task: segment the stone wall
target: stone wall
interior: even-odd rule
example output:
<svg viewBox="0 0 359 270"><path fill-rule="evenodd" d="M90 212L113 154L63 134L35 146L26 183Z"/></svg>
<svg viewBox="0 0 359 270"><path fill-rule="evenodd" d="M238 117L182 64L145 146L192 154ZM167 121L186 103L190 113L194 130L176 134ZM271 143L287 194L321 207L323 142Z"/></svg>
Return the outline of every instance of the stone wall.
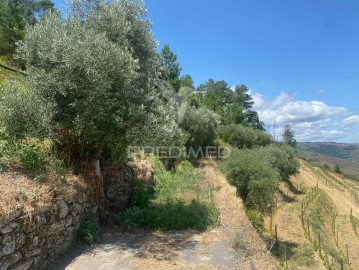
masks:
<svg viewBox="0 0 359 270"><path fill-rule="evenodd" d="M87 214L94 214L88 213L91 209L87 193L82 193L74 198L61 199L52 205L45 206L40 209L36 209L30 214L22 215L23 211L19 205L19 210L12 214L10 221L2 225L0 231L0 270L13 269L19 270L32 269L43 269L56 258L56 256L66 251L73 242L82 219Z"/></svg>
<svg viewBox="0 0 359 270"><path fill-rule="evenodd" d="M24 206L20 205L16 205L16 210L4 219L0 215L0 270L14 269L18 270L35 269L48 269L49 265L60 255L68 250L76 238L77 232L84 217L97 215L97 207L91 203L90 197L85 188L81 188L69 196L58 197L51 203L42 204L41 207L34 207L30 212L24 210ZM135 179L142 179L147 180L150 184L154 181L152 167L145 161L137 161L126 164L113 164L104 166L103 173L105 208L110 212L114 212L126 208L131 192L133 189Z"/></svg>

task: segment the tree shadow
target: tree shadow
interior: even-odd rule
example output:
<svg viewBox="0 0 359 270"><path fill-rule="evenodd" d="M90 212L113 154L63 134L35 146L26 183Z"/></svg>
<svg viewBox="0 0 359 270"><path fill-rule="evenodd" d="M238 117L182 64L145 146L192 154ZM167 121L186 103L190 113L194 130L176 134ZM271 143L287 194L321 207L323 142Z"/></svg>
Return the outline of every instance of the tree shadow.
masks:
<svg viewBox="0 0 359 270"><path fill-rule="evenodd" d="M272 248L271 251L272 255L278 260L282 260L285 259L285 255L288 261L289 260L296 254L296 249L298 248L299 244L287 241L280 241L278 240Z"/></svg>
<svg viewBox="0 0 359 270"><path fill-rule="evenodd" d="M179 257L183 251L189 251L194 250L198 247L198 242L193 236L194 234L198 234L198 232L193 230L171 231L164 233L153 231L143 230L132 233L126 232L121 227L113 226L109 228L105 228L98 242L90 246L86 245L77 246L67 254L63 256L57 262L52 265L52 269L58 270L65 269L70 263L75 261L80 256L87 256L90 258L100 253L105 254L104 257L113 256L117 258L124 257L123 262L119 262L120 266L121 264L126 265L131 258L136 259L134 258L144 259L149 258L161 261L170 261Z"/></svg>
<svg viewBox="0 0 359 270"><path fill-rule="evenodd" d="M299 190L297 186L295 185L294 184L294 183L288 180L285 181L285 182L288 186L289 190L294 194L303 194L303 192Z"/></svg>
<svg viewBox="0 0 359 270"><path fill-rule="evenodd" d="M290 202L294 201L294 198L284 193L282 190L278 189L278 193L279 193L284 202Z"/></svg>

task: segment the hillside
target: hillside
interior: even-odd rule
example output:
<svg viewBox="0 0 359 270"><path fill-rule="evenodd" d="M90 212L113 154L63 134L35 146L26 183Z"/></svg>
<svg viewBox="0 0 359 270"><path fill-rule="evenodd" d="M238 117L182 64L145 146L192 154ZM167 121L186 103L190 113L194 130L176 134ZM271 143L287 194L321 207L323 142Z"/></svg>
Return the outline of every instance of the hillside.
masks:
<svg viewBox="0 0 359 270"><path fill-rule="evenodd" d="M321 165L328 164L332 169L337 163L345 174L356 176L359 179L359 144L348 144L327 142L315 143L298 143L297 150L298 152L298 156L305 158L309 162L315 165Z"/></svg>
<svg viewBox="0 0 359 270"><path fill-rule="evenodd" d="M344 269L359 269L359 262L358 258L359 250L358 220L359 214L359 185L355 182L312 166L302 160L300 172L287 183L282 183L280 190L282 195L278 197L278 204L272 217L266 219L266 229L273 234L276 226L278 233L278 243L273 249L273 253L283 265L285 264L284 249L286 247L288 269L340 269L342 262Z"/></svg>

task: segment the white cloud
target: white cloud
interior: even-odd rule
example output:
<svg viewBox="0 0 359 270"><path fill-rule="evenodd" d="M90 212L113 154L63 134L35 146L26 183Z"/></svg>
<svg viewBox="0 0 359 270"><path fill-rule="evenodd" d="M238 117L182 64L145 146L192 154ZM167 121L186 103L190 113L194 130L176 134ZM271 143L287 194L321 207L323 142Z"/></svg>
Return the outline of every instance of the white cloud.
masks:
<svg viewBox="0 0 359 270"><path fill-rule="evenodd" d="M297 141L327 141L350 142L355 142L354 139L358 137L355 126L359 126L359 115L355 115L344 107L338 106L332 106L320 101L308 101L296 100L294 94L283 92L275 98L271 100L267 99L261 94L256 92L252 92L253 98L255 102L253 109L257 111L261 120L265 123L270 132L273 133L273 125L275 124L276 128L275 132L277 136L283 132L283 125L290 124L296 135Z"/></svg>
<svg viewBox="0 0 359 270"><path fill-rule="evenodd" d="M349 117L348 117L342 121L342 126L345 127L351 126L355 126L359 125L359 116L357 115L353 115Z"/></svg>

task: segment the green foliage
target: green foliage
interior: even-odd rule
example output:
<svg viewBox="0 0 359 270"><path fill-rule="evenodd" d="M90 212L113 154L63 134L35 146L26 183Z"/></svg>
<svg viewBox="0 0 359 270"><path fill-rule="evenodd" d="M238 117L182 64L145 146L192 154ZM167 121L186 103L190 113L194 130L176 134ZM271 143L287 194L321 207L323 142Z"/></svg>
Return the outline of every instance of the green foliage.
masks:
<svg viewBox="0 0 359 270"><path fill-rule="evenodd" d="M98 240L99 233L100 231L100 227L99 222L97 217L90 216L90 217L85 218L81 223L79 228L78 235L80 239L81 240L88 244L92 244L93 242Z"/></svg>
<svg viewBox="0 0 359 270"><path fill-rule="evenodd" d="M194 82L192 77L188 74L181 76L180 79L180 86L183 87L189 87L193 89L194 89Z"/></svg>
<svg viewBox="0 0 359 270"><path fill-rule="evenodd" d="M236 124L240 124L244 122L245 120L245 114L243 111L242 107L235 103L233 103L226 108L223 115L223 122L225 125Z"/></svg>
<svg viewBox="0 0 359 270"><path fill-rule="evenodd" d="M335 173L342 174L342 172L338 164L335 164L334 171Z"/></svg>
<svg viewBox="0 0 359 270"><path fill-rule="evenodd" d="M14 54L16 47L16 42L20 40L24 37L26 24L34 25L37 20L37 18L42 16L47 10L54 10L54 4L49 0L1 0L0 3L0 55L9 54Z"/></svg>
<svg viewBox="0 0 359 270"><path fill-rule="evenodd" d="M233 149L229 158L224 161L221 165L221 168L226 175L229 182L237 188L237 192L241 197L247 206L263 212L269 211L280 179L280 175L277 169L273 167L268 159L264 158L260 150L248 150L250 149L241 150Z"/></svg>
<svg viewBox="0 0 359 270"><path fill-rule="evenodd" d="M190 86L190 88L193 84L193 79L192 81L192 85L181 85L185 82L187 82L185 84L191 83L188 77L182 78L181 81L179 77L182 69L182 68L178 62L177 61L177 55L172 52L168 44L166 44L163 48L160 54L160 57L162 65L162 75L163 79L169 83L173 89L177 92L181 86Z"/></svg>
<svg viewBox="0 0 359 270"><path fill-rule="evenodd" d="M220 135L221 139L235 147L240 148L251 148L255 146L265 146L270 144L272 140L270 135L260 130L256 130L252 128L241 125L235 124L229 124L229 125L222 127L220 131Z"/></svg>
<svg viewBox="0 0 359 270"><path fill-rule="evenodd" d="M187 133L188 139L186 143L186 147L192 147L193 149L197 149L200 147L213 146L214 141L217 137L218 128L219 126L220 118L217 114L210 110L206 108L202 108L196 109L192 107L187 107L183 120L180 125L183 130Z"/></svg>
<svg viewBox="0 0 359 270"><path fill-rule="evenodd" d="M130 200L130 207L137 207L142 209L145 208L149 207L151 205L151 201L153 200L155 195L155 191L153 186L148 186L146 185L146 181L140 179L135 182L135 183L133 192L131 193Z"/></svg>
<svg viewBox="0 0 359 270"><path fill-rule="evenodd" d="M267 158L273 167L277 168L280 174L282 180L289 180L289 177L298 173L300 164L298 159L295 153L295 149L288 145L271 145L271 146L263 148L261 150L263 157Z"/></svg>
<svg viewBox="0 0 359 270"><path fill-rule="evenodd" d="M143 209L136 207L130 208L126 210L123 217L125 219L123 224L125 228L130 229L146 228L165 231L168 230L194 229L199 230L204 230L217 221L218 216L218 212L214 205L207 205L196 202L198 201L193 201L187 204L181 201L164 204L166 205L158 205Z"/></svg>
<svg viewBox="0 0 359 270"><path fill-rule="evenodd" d="M20 161L23 167L27 170L34 172L41 173L39 172L44 172L45 168L45 156L42 150L38 145L29 143L31 144L22 144L20 145L19 156Z"/></svg>
<svg viewBox="0 0 359 270"><path fill-rule="evenodd" d="M294 132L291 128L290 125L286 125L284 128L284 130L282 136L285 144L287 144L295 148L296 146L296 142L294 134Z"/></svg>
<svg viewBox="0 0 359 270"><path fill-rule="evenodd" d="M253 98L249 93L248 95L249 89L245 85L235 86L234 90L231 89L225 81L215 81L212 78L205 83L200 85L197 89L198 93L201 93L202 97L202 103L211 110L222 116L224 124L242 124L253 128L257 130L264 130L264 124L259 120L258 113L252 110L252 107L254 103Z"/></svg>
<svg viewBox="0 0 359 270"><path fill-rule="evenodd" d="M51 134L56 138L67 164L72 164L90 155L101 155L106 147L117 142L118 138L124 138L123 142L138 141L146 143L148 138L166 138L162 128L174 126L175 114L172 109L159 99L159 91L156 85L160 66L156 50L156 43L150 30L151 22L145 18L146 12L142 2L126 0L106 2L73 0L71 4L71 11L64 19L54 13L48 13L34 27L29 28L20 49L21 56L27 61L29 74L28 79L29 91L33 96L33 102L41 100L49 110ZM175 137L174 141L179 142L181 137L180 131L176 130L171 138Z"/></svg>
<svg viewBox="0 0 359 270"><path fill-rule="evenodd" d="M23 139L27 136L36 137L44 137L45 135L49 135L49 118L51 113L41 100L37 99L33 92L29 91L18 84L11 84L4 86L0 86L1 97L0 98L0 127L4 127L9 136L13 139Z"/></svg>
<svg viewBox="0 0 359 270"><path fill-rule="evenodd" d="M246 210L246 214L248 218L251 222L253 224L262 232L265 232L264 220L262 216L258 214L253 210L249 208Z"/></svg>
<svg viewBox="0 0 359 270"><path fill-rule="evenodd" d="M128 229L147 228L159 230L186 229L194 229L203 230L217 221L218 212L212 202L204 199L199 202L199 181L203 176L199 175L188 161L182 161L174 172L166 171L157 158L152 157L152 162L154 165L156 173L156 186L154 190L147 188L144 182L137 182L136 188L131 197L131 207L124 212L119 219L123 222L123 226Z"/></svg>

